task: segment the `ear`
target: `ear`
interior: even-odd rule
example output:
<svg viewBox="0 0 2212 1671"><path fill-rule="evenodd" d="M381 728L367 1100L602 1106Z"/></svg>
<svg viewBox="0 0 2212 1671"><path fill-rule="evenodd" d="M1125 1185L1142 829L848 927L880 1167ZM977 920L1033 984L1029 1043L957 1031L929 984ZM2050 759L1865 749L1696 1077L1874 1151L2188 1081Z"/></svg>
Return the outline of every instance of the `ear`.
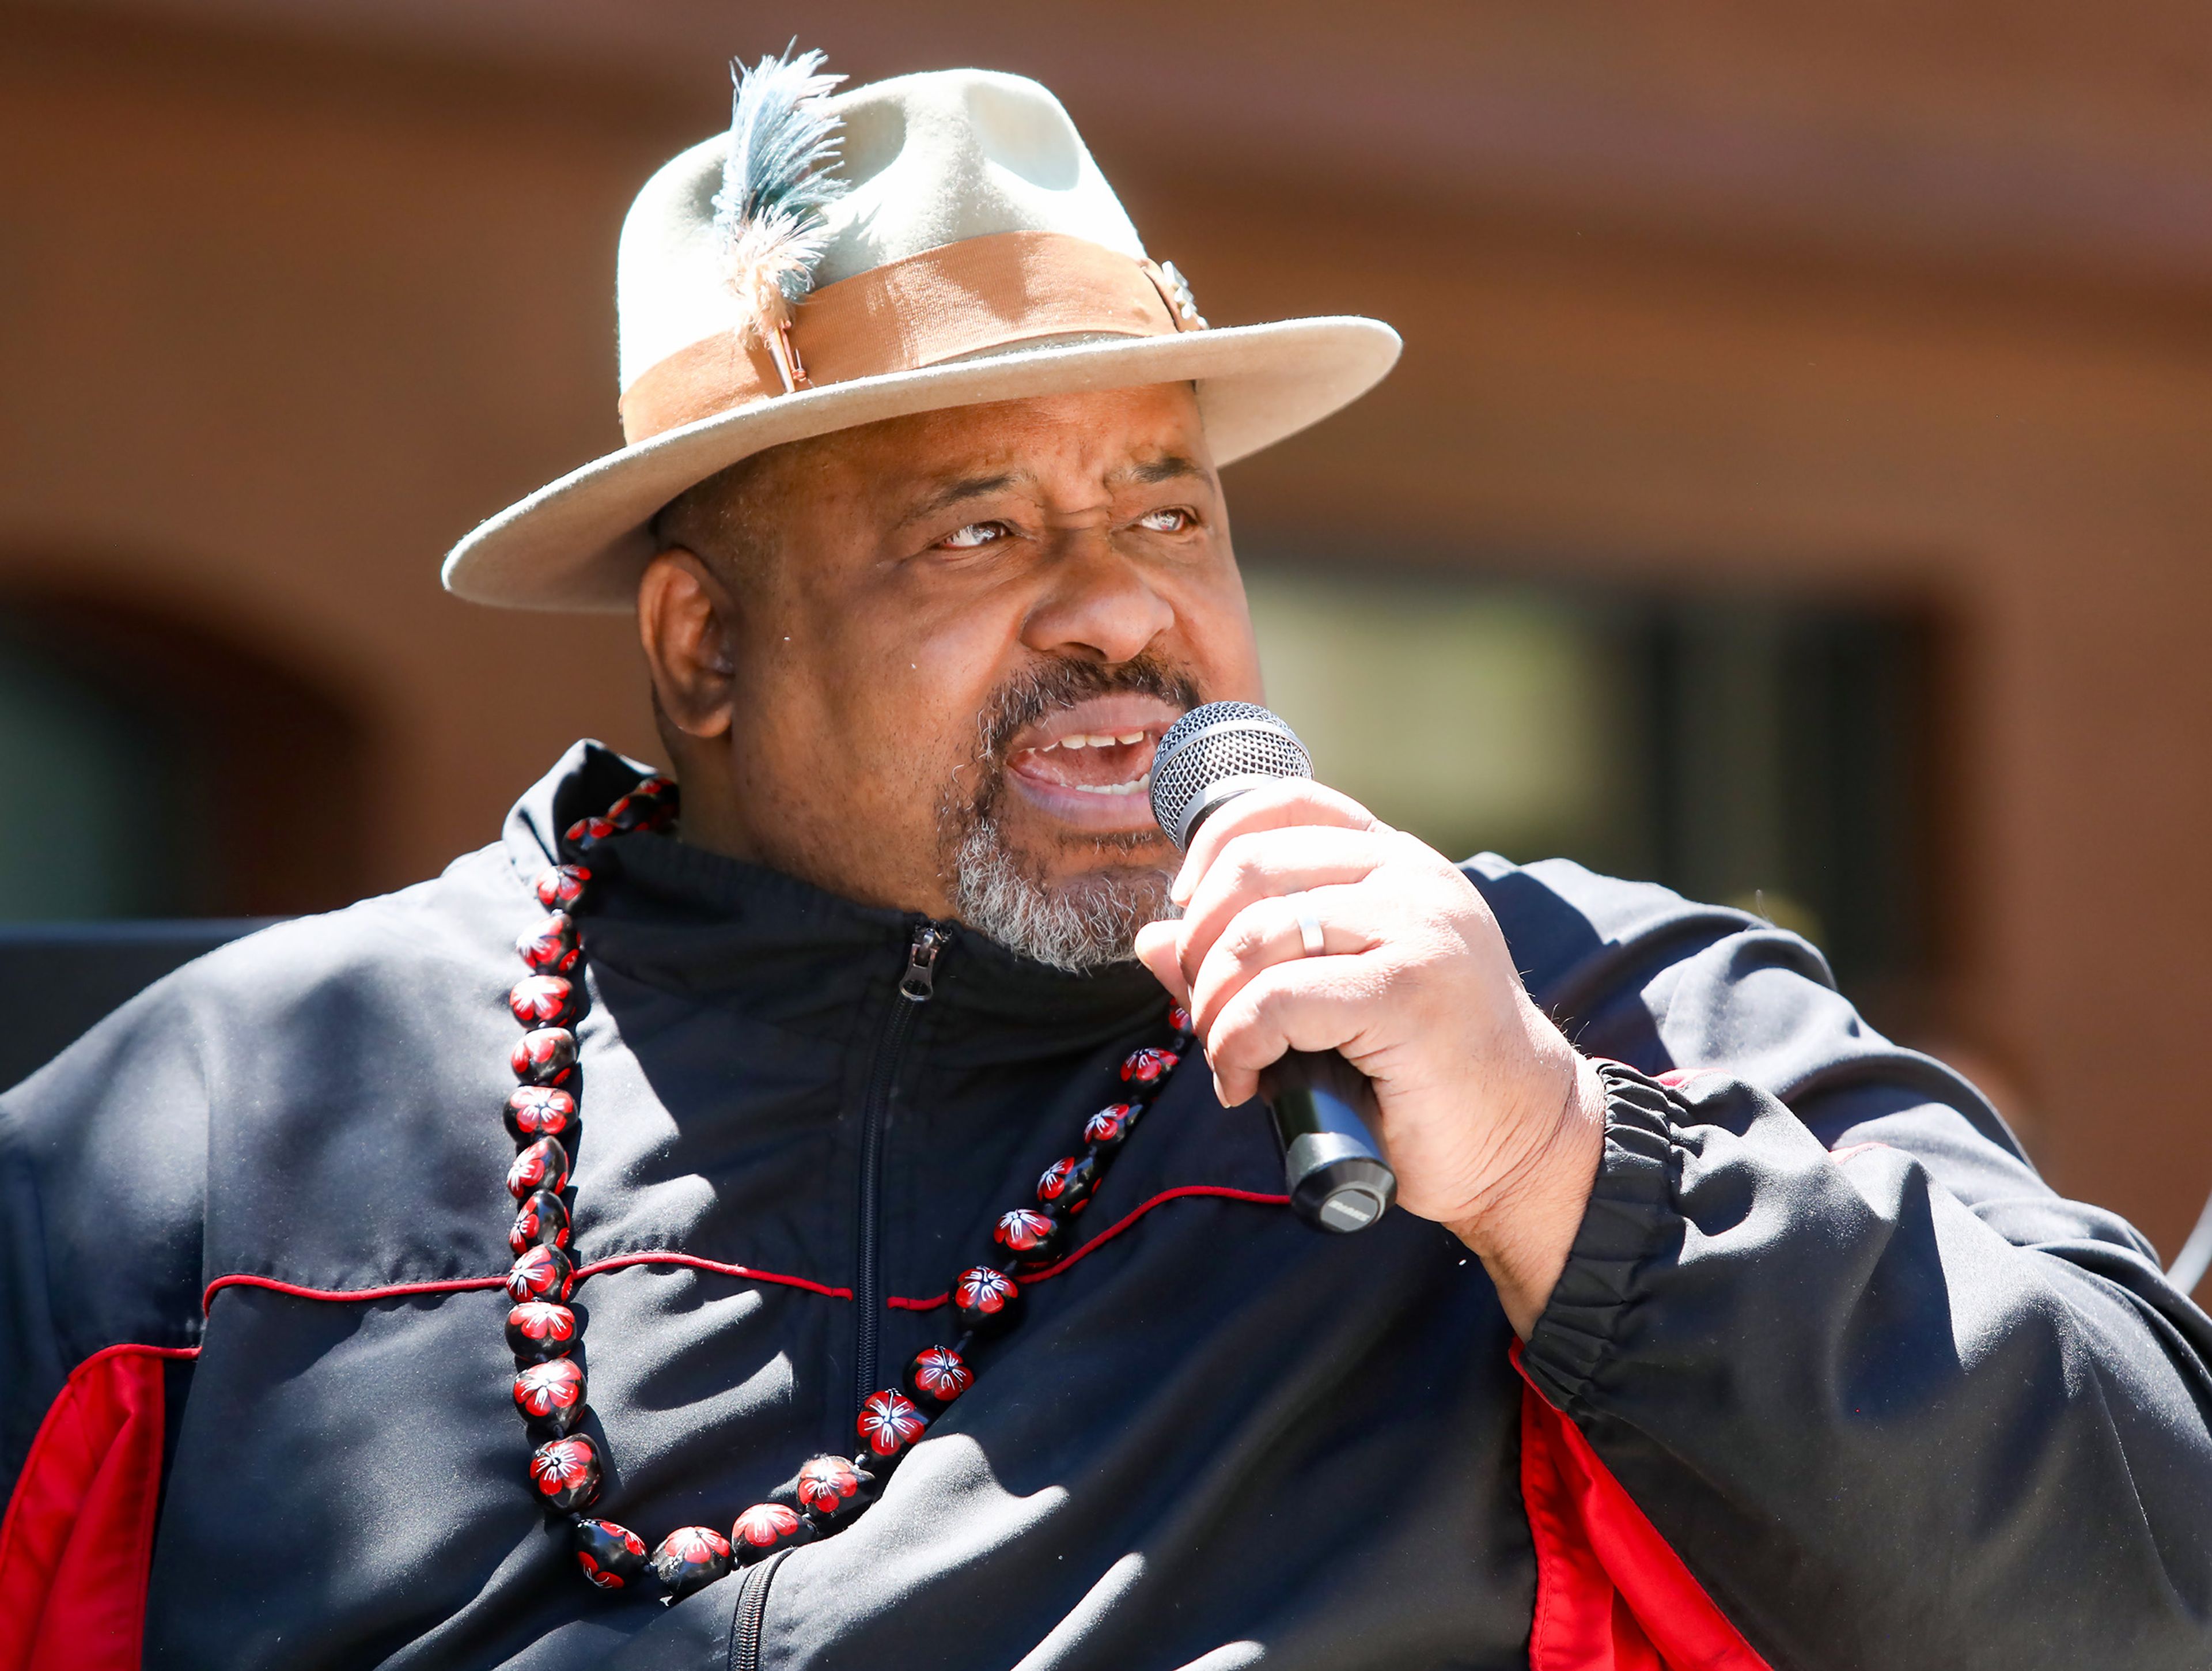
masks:
<svg viewBox="0 0 2212 1671"><path fill-rule="evenodd" d="M639 585L638 617L641 638L660 711L680 732L702 740L728 732L734 691L734 601L708 565L692 552L679 546L662 551L648 564Z"/></svg>

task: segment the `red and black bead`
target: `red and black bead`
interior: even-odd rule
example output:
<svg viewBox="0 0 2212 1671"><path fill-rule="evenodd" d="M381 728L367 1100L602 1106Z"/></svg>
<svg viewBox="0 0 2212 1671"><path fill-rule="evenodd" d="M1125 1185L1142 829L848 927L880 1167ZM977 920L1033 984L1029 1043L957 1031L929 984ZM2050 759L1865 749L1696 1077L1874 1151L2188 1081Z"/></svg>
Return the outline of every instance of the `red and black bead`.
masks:
<svg viewBox="0 0 2212 1671"><path fill-rule="evenodd" d="M649 1555L641 1540L628 1528L609 1521L580 1516L572 1522L577 1560L586 1579L596 1587L608 1591L632 1588L641 1580L648 1568Z"/></svg>
<svg viewBox="0 0 2212 1671"><path fill-rule="evenodd" d="M512 1391L515 1405L534 1433L549 1439L566 1435L574 1428L585 1412L586 1386L583 1370L572 1357L556 1357L521 1369L514 1377Z"/></svg>
<svg viewBox="0 0 2212 1671"><path fill-rule="evenodd" d="M546 1027L528 1031L516 1042L511 1052L510 1064L517 1078L535 1086L559 1086L572 1079L578 1053L575 1034L567 1028Z"/></svg>
<svg viewBox="0 0 2212 1671"><path fill-rule="evenodd" d="M1104 1107L1090 1118L1084 1128L1084 1139L1093 1150L1102 1154L1118 1148L1143 1110L1144 1104L1116 1103Z"/></svg>
<svg viewBox="0 0 2212 1671"><path fill-rule="evenodd" d="M518 937L515 948L524 962L533 973L568 975L574 972L581 955L573 918L567 912L555 911Z"/></svg>
<svg viewBox="0 0 2212 1671"><path fill-rule="evenodd" d="M506 1183L509 1193L519 1201L540 1190L557 1193L567 1186L571 1166L567 1150L556 1137L544 1137L533 1141L520 1151L510 1166Z"/></svg>
<svg viewBox="0 0 2212 1671"><path fill-rule="evenodd" d="M927 1429L927 1419L915 1404L897 1389L886 1389L872 1394L864 1401L856 1422L858 1435L873 1455L888 1459L900 1455Z"/></svg>
<svg viewBox="0 0 2212 1671"><path fill-rule="evenodd" d="M605 817L593 816L577 820L563 832L562 844L564 851L587 856L603 841L619 832L614 824Z"/></svg>
<svg viewBox="0 0 2212 1671"><path fill-rule="evenodd" d="M1036 1195L1040 1204L1067 1216L1079 1212L1088 1204L1099 1180L1099 1168L1096 1157L1087 1155L1061 1158L1047 1169L1039 1180Z"/></svg>
<svg viewBox="0 0 2212 1671"><path fill-rule="evenodd" d="M673 802L665 795L648 792L645 782L617 801L603 815L617 832L658 829L673 817Z"/></svg>
<svg viewBox="0 0 2212 1671"><path fill-rule="evenodd" d="M910 1362L904 1375L904 1383L910 1394L921 1402L939 1409L951 1403L973 1385L974 1373L959 1353L941 1345L924 1348Z"/></svg>
<svg viewBox="0 0 2212 1671"><path fill-rule="evenodd" d="M532 1246L543 1245L567 1248L570 1244L571 1229L568 1210L558 1196L540 1189L525 1198L510 1228L508 1239L511 1253L519 1257Z"/></svg>
<svg viewBox="0 0 2212 1671"><path fill-rule="evenodd" d="M526 1300L511 1306L505 1326L506 1340L517 1360L539 1362L565 1355L577 1344L578 1330L574 1313L563 1304L539 1300Z"/></svg>
<svg viewBox="0 0 2212 1671"><path fill-rule="evenodd" d="M532 1454L529 1467L531 1479L543 1503L563 1513L587 1508L596 1500L601 1487L602 1470L597 1450L589 1437L580 1434L572 1434L539 1444Z"/></svg>
<svg viewBox="0 0 2212 1671"><path fill-rule="evenodd" d="M526 1027L562 1027L574 1019L580 1008L576 986L568 976L535 974L526 977L511 989L508 1000L511 1012L517 1022Z"/></svg>
<svg viewBox="0 0 2212 1671"><path fill-rule="evenodd" d="M991 1266L978 1265L963 1272L955 1280L951 1296L963 1325L980 1333L1011 1325L1019 1312L1020 1287L1012 1278Z"/></svg>
<svg viewBox="0 0 2212 1671"><path fill-rule="evenodd" d="M1012 1325L1019 1313L1023 1278L1060 1256L1069 1217L1089 1204L1108 1162L1146 1109L1143 1101L1112 1104L1093 1114L1084 1127L1085 1153L1057 1161L1039 1180L1036 1204L1004 1214L994 1231L1006 1268L979 1265L960 1273L950 1296L966 1329L951 1346L929 1346L908 1362L902 1388L882 1389L866 1399L855 1423L863 1448L856 1457L814 1456L794 1481L795 1503L759 1503L738 1515L728 1540L707 1527L679 1528L647 1555L643 1540L616 1522L577 1515L603 1489L598 1448L578 1427L586 1412L585 1372L568 1354L576 1344L580 1325L564 1302L576 1285L569 1213L559 1193L568 1185L578 1106L571 1089L580 1051L573 1027L586 1004L575 910L586 901L593 869L576 858L619 832L656 830L676 816L678 786L657 775L642 780L599 816L579 820L566 831L564 861L539 873L532 889L550 915L519 938L516 949L531 972L507 995L511 1011L527 1031L510 1056L520 1086L507 1101L504 1122L520 1149L507 1180L520 1206L509 1235L517 1259L505 1282L513 1300L505 1334L519 1363L512 1395L539 1442L531 1455L530 1477L542 1501L572 1515L578 1563L588 1581L603 1589L631 1588L648 1566L678 1598L746 1563L832 1532L872 1502L877 1476L860 1462L894 1463L975 1381L963 1352L981 1333ZM1170 1005L1171 1048L1139 1048L1119 1064L1122 1082L1148 1088L1165 1079L1188 1046L1192 1018L1181 1005Z"/></svg>
<svg viewBox="0 0 2212 1671"><path fill-rule="evenodd" d="M577 1105L574 1095L564 1089L550 1086L518 1085L504 1104L503 1119L508 1132L520 1144L544 1137L566 1137L576 1122Z"/></svg>
<svg viewBox="0 0 2212 1671"><path fill-rule="evenodd" d="M535 1300L566 1302L574 1292L575 1278L573 1263L562 1249L541 1245L529 1249L516 1259L504 1282L510 1298L518 1303Z"/></svg>
<svg viewBox="0 0 2212 1671"><path fill-rule="evenodd" d="M556 864L539 872L532 886L539 903L548 911L568 911L582 900L592 874L588 867L573 864Z"/></svg>
<svg viewBox="0 0 2212 1671"><path fill-rule="evenodd" d="M993 1231L994 1241L1024 1266L1039 1267L1054 1262L1059 1256L1060 1223L1054 1215L1034 1209L1017 1208L1001 1216Z"/></svg>
<svg viewBox="0 0 2212 1671"><path fill-rule="evenodd" d="M787 1505L775 1502L754 1504L739 1514L733 1523L729 1541L738 1564L750 1564L779 1550L813 1541L818 1533L814 1522Z"/></svg>
<svg viewBox="0 0 2212 1671"><path fill-rule="evenodd" d="M1123 1082L1145 1086L1155 1085L1176 1067L1180 1058L1175 1052L1152 1047L1144 1047L1133 1052L1121 1064L1120 1074Z"/></svg>
<svg viewBox="0 0 2212 1671"><path fill-rule="evenodd" d="M874 1476L843 1456L823 1455L812 1457L801 1467L795 1482L795 1493L800 1508L825 1525L836 1524L858 1513L871 1501Z"/></svg>
<svg viewBox="0 0 2212 1671"><path fill-rule="evenodd" d="M732 1552L728 1542L712 1528L694 1526L679 1528L665 1538L651 1557L651 1564L658 1578L678 1600L726 1576L732 1568Z"/></svg>

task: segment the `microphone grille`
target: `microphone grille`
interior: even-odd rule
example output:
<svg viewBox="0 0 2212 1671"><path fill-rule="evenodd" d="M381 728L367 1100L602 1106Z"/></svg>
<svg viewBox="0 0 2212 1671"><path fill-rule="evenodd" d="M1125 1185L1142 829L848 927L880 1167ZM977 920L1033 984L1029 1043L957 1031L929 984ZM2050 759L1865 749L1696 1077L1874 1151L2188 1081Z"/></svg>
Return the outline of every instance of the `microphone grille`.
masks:
<svg viewBox="0 0 2212 1671"><path fill-rule="evenodd" d="M1195 816L1219 801L1206 792L1230 779L1255 780L1310 778L1312 759L1291 729L1279 717L1261 705L1241 701L1221 701L1204 704L1186 713L1162 737L1155 753L1149 794L1155 819L1180 850L1187 844Z"/></svg>

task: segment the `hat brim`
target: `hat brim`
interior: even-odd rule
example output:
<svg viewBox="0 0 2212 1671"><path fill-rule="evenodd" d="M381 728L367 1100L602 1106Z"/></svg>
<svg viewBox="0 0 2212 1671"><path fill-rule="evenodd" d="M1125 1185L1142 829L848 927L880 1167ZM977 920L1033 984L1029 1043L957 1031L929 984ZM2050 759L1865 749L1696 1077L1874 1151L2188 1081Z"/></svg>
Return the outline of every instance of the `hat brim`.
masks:
<svg viewBox="0 0 2212 1671"><path fill-rule="evenodd" d="M499 607L609 613L633 608L639 576L656 550L648 525L668 502L714 473L765 448L890 418L956 406L1057 393L1194 381L1215 462L1226 465L1311 425L1370 390L1395 364L1401 343L1390 326L1366 318L1338 315L1181 333L1041 345L787 393L683 426L591 461L484 521L453 548L442 568L445 588L466 600Z"/></svg>

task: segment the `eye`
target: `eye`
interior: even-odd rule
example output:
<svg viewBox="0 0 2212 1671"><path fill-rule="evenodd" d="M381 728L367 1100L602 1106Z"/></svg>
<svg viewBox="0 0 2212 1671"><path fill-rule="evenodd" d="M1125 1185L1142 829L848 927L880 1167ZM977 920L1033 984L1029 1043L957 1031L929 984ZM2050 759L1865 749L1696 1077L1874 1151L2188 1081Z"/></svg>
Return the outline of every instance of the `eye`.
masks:
<svg viewBox="0 0 2212 1671"><path fill-rule="evenodd" d="M1194 526L1195 519L1189 510L1180 508L1167 508L1153 511L1139 519L1137 526L1150 531L1171 534L1183 532Z"/></svg>
<svg viewBox="0 0 2212 1671"><path fill-rule="evenodd" d="M939 548L956 550L975 549L1001 540L1008 536L1009 531L1004 523L994 521L985 521L967 525L937 542Z"/></svg>

